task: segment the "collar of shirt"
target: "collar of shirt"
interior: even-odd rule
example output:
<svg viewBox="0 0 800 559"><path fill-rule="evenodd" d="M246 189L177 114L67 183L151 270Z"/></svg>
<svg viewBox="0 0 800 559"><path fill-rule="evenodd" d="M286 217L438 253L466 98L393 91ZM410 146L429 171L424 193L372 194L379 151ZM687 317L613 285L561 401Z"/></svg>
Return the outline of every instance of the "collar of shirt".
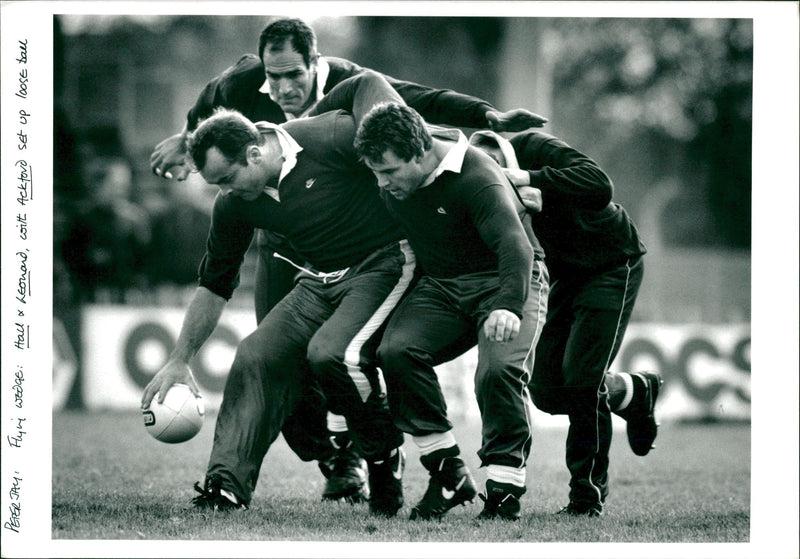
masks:
<svg viewBox="0 0 800 559"><path fill-rule="evenodd" d="M295 115L288 113L284 113L287 120L291 120L299 116L303 116L310 111L313 106L324 96L324 88L330 73L330 66L326 59L322 56L319 56L317 64L316 85L315 96L314 101L304 113L300 115ZM270 90L269 81L267 78L260 88L259 92L270 95Z"/></svg>
<svg viewBox="0 0 800 559"><path fill-rule="evenodd" d="M463 162L468 146L468 142L466 137L461 130L436 127L429 127L432 136L439 139L449 142L455 142L442 159L437 167L430 173L421 186L425 187L431 184L445 171L450 171L456 173L460 173Z"/></svg>
<svg viewBox="0 0 800 559"><path fill-rule="evenodd" d="M279 184L283 179L295 166L297 162L297 154L303 149L289 133L279 125L265 121L256 122L256 126L262 133L267 130L271 130L275 131L279 142L284 160L278 182ZM270 192L265 189L265 192Z"/></svg>
<svg viewBox="0 0 800 559"><path fill-rule="evenodd" d="M487 137L492 139L497 145L501 151L505 160L505 164L500 166L510 169L520 169L517 157L513 147L510 141L493 131L487 130L480 130L475 132L470 136L469 143L472 144L477 144L482 137Z"/></svg>

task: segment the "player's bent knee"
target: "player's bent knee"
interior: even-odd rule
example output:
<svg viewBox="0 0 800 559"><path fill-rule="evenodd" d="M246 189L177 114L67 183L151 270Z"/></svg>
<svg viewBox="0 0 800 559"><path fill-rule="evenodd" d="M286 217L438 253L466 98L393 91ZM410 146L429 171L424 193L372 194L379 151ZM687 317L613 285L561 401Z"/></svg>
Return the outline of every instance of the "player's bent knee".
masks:
<svg viewBox="0 0 800 559"><path fill-rule="evenodd" d="M407 368L410 361L413 342L404 338L393 337L390 339L384 338L378 348L377 355L379 361L385 373L388 371L401 370Z"/></svg>
<svg viewBox="0 0 800 559"><path fill-rule="evenodd" d="M338 369L337 365L344 363L344 352L339 348L334 347L330 344L312 338L307 349L307 359L312 370L318 372L331 370L331 368Z"/></svg>
<svg viewBox="0 0 800 559"><path fill-rule="evenodd" d="M277 363L271 363L270 352L263 346L263 341L251 336L243 339L237 348L231 369L231 375L256 375L260 377L267 371L272 370L279 370L285 368Z"/></svg>
<svg viewBox="0 0 800 559"><path fill-rule="evenodd" d="M549 414L560 414L567 413L567 410L554 397L552 392L547 390L533 388L531 391L531 397L533 402L537 409Z"/></svg>

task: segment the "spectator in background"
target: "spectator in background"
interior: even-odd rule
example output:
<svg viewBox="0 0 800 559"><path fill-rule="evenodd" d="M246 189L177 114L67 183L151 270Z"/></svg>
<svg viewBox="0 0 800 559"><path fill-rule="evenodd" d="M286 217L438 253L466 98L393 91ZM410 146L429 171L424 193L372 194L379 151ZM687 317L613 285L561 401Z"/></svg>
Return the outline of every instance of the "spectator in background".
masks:
<svg viewBox="0 0 800 559"><path fill-rule="evenodd" d="M533 399L538 408L550 414L568 414L570 423L566 445L566 461L571 475L569 502L560 512L568 515L599 516L608 493L609 450L612 436L611 411L626 419L629 444L636 455L649 453L657 434L654 409L662 379L658 373L608 373L622 341L643 277L643 256L646 251L634 224L623 207L612 201L613 187L611 180L593 160L559 139L537 131L524 132L507 139L490 131L478 131L471 136L470 143L482 149L503 167L506 175L517 188L530 213L534 232L544 248L551 282L547 319L537 347L531 387Z"/></svg>
<svg viewBox="0 0 800 559"><path fill-rule="evenodd" d="M126 301L126 292L132 288L144 288L146 284L145 265L147 251L151 240L151 224L147 212L131 200L132 177L130 165L123 157L92 157L86 165L87 200L78 204L62 248L62 254L75 279L79 299L90 302L122 303Z"/></svg>
<svg viewBox="0 0 800 559"><path fill-rule="evenodd" d="M352 76L362 73L365 69L349 61L319 54L315 32L300 19L282 18L268 24L259 37L258 55L249 54L208 83L189 112L182 132L164 140L156 147L151 157L151 169L159 176L184 180L188 173L185 145L187 134L196 128L199 121L210 115L215 107L221 106L237 110L253 122L262 121L281 123L306 115L324 95L339 83ZM386 77L409 105L416 108L428 121L472 128L489 128L512 131L543 125L546 119L523 109L499 112L487 102L445 90L438 90ZM258 252L255 283L255 310L258 323L292 288L296 271L288 262L273 256L275 250L292 256L292 250L279 235L260 230L257 238ZM346 423L340 416L328 415L328 424L332 444L339 450L334 461L320 464L320 468L329 479L323 492L323 498L337 499L343 497L358 499L366 496L363 469L351 446ZM302 425L292 426L303 430Z"/></svg>
<svg viewBox="0 0 800 559"><path fill-rule="evenodd" d="M53 363L54 407L60 402L67 407L82 407L81 375L76 373L80 369L81 349L81 310L79 305L80 291L63 251L69 248L67 241L74 223L76 200L85 195L82 172L82 161L78 152L77 138L63 108L63 103L54 98L53 123L54 130L53 151L53 250ZM54 61L54 80L58 86L62 67L57 56ZM60 29L54 17L54 40L58 42ZM58 394L57 386L64 386L64 393ZM62 49L54 48L53 53L62 52Z"/></svg>
<svg viewBox="0 0 800 559"><path fill-rule="evenodd" d="M197 267L205 251L205 240L211 223L211 212L216 192L207 186L193 181L181 181L169 186L158 205L152 209L152 241L150 249L151 255L149 269L150 282L157 288L195 286L197 281Z"/></svg>

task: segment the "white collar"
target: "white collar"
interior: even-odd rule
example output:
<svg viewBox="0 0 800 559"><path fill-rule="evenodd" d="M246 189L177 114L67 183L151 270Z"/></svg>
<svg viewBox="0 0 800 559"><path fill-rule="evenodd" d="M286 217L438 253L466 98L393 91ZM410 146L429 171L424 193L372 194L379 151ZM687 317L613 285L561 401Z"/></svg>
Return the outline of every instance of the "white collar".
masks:
<svg viewBox="0 0 800 559"><path fill-rule="evenodd" d="M470 145L478 145L480 138L484 137L488 137L494 140L501 151L505 160L505 164L500 166L510 169L520 169L516 154L512 145L507 139L491 130L478 130L471 135L469 141Z"/></svg>
<svg viewBox="0 0 800 559"><path fill-rule="evenodd" d="M428 186L445 171L450 171L456 173L460 173L468 146L468 142L466 137L461 130L436 127L430 127L431 134L444 140L455 143L448 151L442 159L437 167L430 173L421 186L422 187Z"/></svg>
<svg viewBox="0 0 800 559"><path fill-rule="evenodd" d="M302 116L308 112L324 95L324 88L330 73L330 66L326 59L320 55L317 62L316 87L314 103L310 105L308 109L301 115L293 115L289 113L285 113L287 120L291 120L299 116ZM265 81L259 89L259 92L269 95L271 94L268 78Z"/></svg>
<svg viewBox="0 0 800 559"><path fill-rule="evenodd" d="M289 133L284 128L279 125L265 121L256 122L256 126L262 133L268 130L275 130L284 159L278 181L279 185L283 179L295 166L297 162L297 154L303 149Z"/></svg>

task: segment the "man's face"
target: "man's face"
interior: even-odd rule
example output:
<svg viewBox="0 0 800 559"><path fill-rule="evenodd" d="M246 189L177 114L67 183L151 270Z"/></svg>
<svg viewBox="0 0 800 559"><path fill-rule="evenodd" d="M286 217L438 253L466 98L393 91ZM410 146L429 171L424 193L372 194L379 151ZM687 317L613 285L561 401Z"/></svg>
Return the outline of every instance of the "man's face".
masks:
<svg viewBox="0 0 800 559"><path fill-rule="evenodd" d="M270 96L281 108L286 113L299 115L313 102L312 93L315 84L316 70L316 57L311 60L309 66L306 65L301 54L294 50L287 40L280 50L270 51L270 44L265 48L262 62L264 66L270 89Z"/></svg>
<svg viewBox="0 0 800 559"><path fill-rule="evenodd" d="M368 160L364 162L373 172L377 179L379 187L388 192L398 200L405 200L413 194L425 180L426 175L419 158L415 157L409 161L405 161L400 158L391 149L383 152L383 162Z"/></svg>
<svg viewBox="0 0 800 559"><path fill-rule="evenodd" d="M200 173L208 184L217 186L224 192L229 192L233 195L248 201L253 201L263 193L267 179L265 171L262 166L258 165L248 155L248 165L243 165L237 162L230 163L216 146L209 148L206 157L206 163L204 168Z"/></svg>

